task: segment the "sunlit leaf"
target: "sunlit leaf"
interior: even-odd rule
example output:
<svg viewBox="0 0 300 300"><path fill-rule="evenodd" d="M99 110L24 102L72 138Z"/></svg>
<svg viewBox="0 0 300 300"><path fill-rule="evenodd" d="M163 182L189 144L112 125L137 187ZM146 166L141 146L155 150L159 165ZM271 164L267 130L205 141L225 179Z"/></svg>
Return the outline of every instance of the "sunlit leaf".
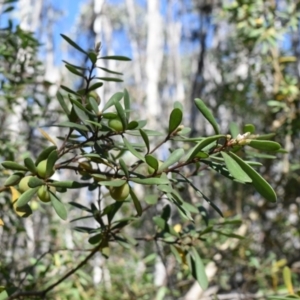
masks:
<svg viewBox="0 0 300 300"><path fill-rule="evenodd" d="M123 140L126 147L134 156L143 161L145 161L145 159L143 155L141 153L134 149L134 148L130 143L124 136L123 139Z"/></svg>
<svg viewBox="0 0 300 300"><path fill-rule="evenodd" d="M243 128L243 133L251 132L249 133L253 134L255 131L255 126L252 124L245 124Z"/></svg>
<svg viewBox="0 0 300 300"><path fill-rule="evenodd" d="M130 104L131 100L130 102L130 96L127 90L128 89L124 89L124 105L126 114L127 122L128 122L130 118L130 114L131 104L130 106L131 102Z"/></svg>
<svg viewBox="0 0 300 300"><path fill-rule="evenodd" d="M215 131L216 134L219 134L219 129L216 121L208 107L205 104L201 99L197 98L196 97L195 102L196 106L203 115L210 123L213 127Z"/></svg>
<svg viewBox="0 0 300 300"><path fill-rule="evenodd" d="M76 189L85 187L89 185L89 183L85 183L74 181L54 181L49 183L49 185L56 187L61 187L71 189Z"/></svg>
<svg viewBox="0 0 300 300"><path fill-rule="evenodd" d="M50 146L46 148L38 155L38 156L35 162L36 165L40 164L38 163L48 158L50 154L53 150L57 149L57 147L55 146Z"/></svg>
<svg viewBox="0 0 300 300"><path fill-rule="evenodd" d="M145 157L146 162L149 166L155 170L158 170L159 164L158 160L153 155L149 154L148 153Z"/></svg>
<svg viewBox="0 0 300 300"><path fill-rule="evenodd" d="M22 172L16 172L14 173L8 177L4 183L4 186L12 186L18 184L23 177L24 177L24 173Z"/></svg>
<svg viewBox="0 0 300 300"><path fill-rule="evenodd" d="M116 101L114 105L115 105L118 116L122 123L123 129L126 130L127 128L127 119L126 114L122 106L119 102L120 101Z"/></svg>
<svg viewBox="0 0 300 300"><path fill-rule="evenodd" d="M48 133L43 130L44 129L39 128L38 129L43 136L50 142L54 145L57 146L55 142L48 134Z"/></svg>
<svg viewBox="0 0 300 300"><path fill-rule="evenodd" d="M204 139L197 143L197 145L193 147L191 151L188 152L191 153L186 159L187 161L191 160L196 157L199 152L207 146L216 141L220 138L226 137L223 135L217 135L213 136L205 138Z"/></svg>
<svg viewBox="0 0 300 300"><path fill-rule="evenodd" d="M64 205L57 196L50 191L50 193L51 203L54 209L57 214L61 219L66 220L67 218L67 211Z"/></svg>
<svg viewBox="0 0 300 300"><path fill-rule="evenodd" d="M130 181L144 185L160 185L169 184L169 180L166 178L130 178Z"/></svg>
<svg viewBox="0 0 300 300"><path fill-rule="evenodd" d="M123 92L118 92L114 94L113 94L111 98L106 102L103 108L103 112L107 110L108 108L112 106L117 102L119 101L123 98L124 94Z"/></svg>
<svg viewBox="0 0 300 300"><path fill-rule="evenodd" d="M21 207L17 207L16 202L19 198L20 196L20 192L13 187L10 187L11 193L11 201L13 205L14 210L18 216L23 217L27 217L32 214L32 211L29 205L27 204Z"/></svg>
<svg viewBox="0 0 300 300"><path fill-rule="evenodd" d="M162 171L166 169L179 161L180 159L184 154L184 150L181 148L179 149L177 149L171 153L169 157L159 166L159 171Z"/></svg>
<svg viewBox="0 0 300 300"><path fill-rule="evenodd" d="M251 178L245 173L238 163L225 152L222 151L221 153L223 157L227 168L233 177L240 181L245 182L252 182Z"/></svg>
<svg viewBox="0 0 300 300"><path fill-rule="evenodd" d="M16 206L19 207L21 207L27 204L32 198L36 193L38 191L39 187L35 187L37 188L32 188L27 190L27 191L20 195L20 196L16 202Z"/></svg>
<svg viewBox="0 0 300 300"><path fill-rule="evenodd" d="M280 144L272 141L260 140L251 140L247 145L253 148L264 151L276 151L280 149L281 148Z"/></svg>
<svg viewBox="0 0 300 300"><path fill-rule="evenodd" d="M33 188L41 186L45 184L45 182L37 177L33 176L29 179L28 184L28 186L31 188Z"/></svg>
<svg viewBox="0 0 300 300"><path fill-rule="evenodd" d="M125 184L126 182L126 180L120 179L114 179L116 180L107 181L103 181L99 182L100 185L112 187L119 187Z"/></svg>
<svg viewBox="0 0 300 300"><path fill-rule="evenodd" d="M5 161L1 163L4 168L12 170L23 171L27 171L27 168L25 166L19 165L20 164L13 162L15 161Z"/></svg>
<svg viewBox="0 0 300 300"><path fill-rule="evenodd" d="M290 295L294 294L294 290L292 282L292 276L291 271L289 267L285 266L283 269L283 275L284 283Z"/></svg>
<svg viewBox="0 0 300 300"><path fill-rule="evenodd" d="M277 197L275 192L268 182L250 166L246 163L239 157L235 154L231 152L229 154L233 159L237 161L237 162L245 172L252 180L253 185L257 191L259 193L267 200L271 202L275 202L277 201Z"/></svg>
<svg viewBox="0 0 300 300"><path fill-rule="evenodd" d="M187 256L187 259L190 271L195 280L197 280L197 281L203 290L207 289L208 285L208 279L206 274L204 265L197 251L194 247L191 247L191 248Z"/></svg>
<svg viewBox="0 0 300 300"><path fill-rule="evenodd" d="M174 108L171 113L169 119L169 124L168 133L170 134L174 132L181 123L183 114L181 109L177 108Z"/></svg>

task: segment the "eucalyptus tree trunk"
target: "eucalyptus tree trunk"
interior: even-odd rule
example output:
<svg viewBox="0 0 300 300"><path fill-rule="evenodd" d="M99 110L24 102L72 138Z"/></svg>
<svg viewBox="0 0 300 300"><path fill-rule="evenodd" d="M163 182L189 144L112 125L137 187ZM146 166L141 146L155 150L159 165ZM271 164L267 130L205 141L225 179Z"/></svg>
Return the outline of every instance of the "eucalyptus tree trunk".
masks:
<svg viewBox="0 0 300 300"><path fill-rule="evenodd" d="M137 24L136 15L135 3L134 0L126 0L126 7L128 16L129 30L129 37L131 46L133 61L132 59L133 69L133 74L135 85L137 87L141 86L142 80L141 59L140 55L141 47L138 37L138 33L139 29Z"/></svg>
<svg viewBox="0 0 300 300"><path fill-rule="evenodd" d="M161 105L159 89L160 75L162 67L163 55L164 38L164 34L163 21L160 12L160 0L147 0L147 29L146 72L147 81L146 94L146 103L147 111L149 115L150 121L149 125L153 128L159 125L155 122L161 117Z"/></svg>
<svg viewBox="0 0 300 300"><path fill-rule="evenodd" d="M180 18L180 9L174 11L175 4L180 5L179 1L169 0L167 8L167 26L166 24L167 32L167 38L168 56L167 61L168 59L167 83L167 87L169 91L168 96L168 100L183 102L185 97L184 85L183 84L181 65L181 58L180 49L182 30L182 22ZM175 20L174 14L178 17ZM168 104L171 105L171 103Z"/></svg>

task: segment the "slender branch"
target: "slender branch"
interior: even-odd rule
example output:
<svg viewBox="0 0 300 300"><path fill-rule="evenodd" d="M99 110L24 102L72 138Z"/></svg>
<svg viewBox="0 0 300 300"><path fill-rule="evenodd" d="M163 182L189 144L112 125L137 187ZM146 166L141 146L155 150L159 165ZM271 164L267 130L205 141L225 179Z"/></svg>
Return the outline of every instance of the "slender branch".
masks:
<svg viewBox="0 0 300 300"><path fill-rule="evenodd" d="M6 299L7 300L17 299L23 297L40 297L42 300L46 295L47 293L53 289L58 285L65 280L83 266L97 253L99 249L99 245L97 245L86 258L73 269L72 269L64 275L64 276L54 283L47 288L41 291L37 291L19 292L15 293Z"/></svg>

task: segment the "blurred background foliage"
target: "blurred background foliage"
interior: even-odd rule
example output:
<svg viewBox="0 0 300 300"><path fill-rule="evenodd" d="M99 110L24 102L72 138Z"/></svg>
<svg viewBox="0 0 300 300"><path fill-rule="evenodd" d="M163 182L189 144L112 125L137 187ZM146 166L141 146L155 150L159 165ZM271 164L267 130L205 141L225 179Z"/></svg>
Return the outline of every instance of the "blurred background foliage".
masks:
<svg viewBox="0 0 300 300"><path fill-rule="evenodd" d="M211 128L192 106L195 97L201 97L213 111L223 133L241 134L244 124L253 123L259 133L275 132L275 140L289 152L275 157L247 151L245 157L256 157L263 161L260 171L276 190L278 202L274 204L266 202L253 189L225 180L217 174L205 172L197 180L197 185L223 212L225 219L220 218L213 209L203 204L208 212L209 224L230 223L222 226L222 231L243 236L243 239L235 239L215 232L205 235L199 249L205 264L210 283L209 289L203 292L184 268L178 268L169 249L150 240L145 240L125 251L116 246L111 249L111 258L106 261L101 255L55 289L52 299L239 299L267 299L268 295L293 294L300 290L300 228L299 215L300 195L299 130L300 28L299 24L300 2L291 0L263 0L214 1L206 0L82 1L73 24L68 24L69 32L57 32L57 23L74 10L59 5L53 0L1 1L0 60L0 160L22 161L27 152L37 155L46 144L37 127L51 124L62 117L54 96L60 84L81 88L82 83L66 72L61 59L85 66L86 62L59 38L59 33L64 33L86 48L93 48L96 42L102 41L103 53L109 55L118 54L133 57L130 65L107 60L102 67L123 71L125 85L134 100L133 113L144 117L152 127L167 127L166 111L171 111L174 101L180 101L186 109L185 123L192 128L191 136L212 134ZM49 210L39 207L39 212L24 220L10 213L10 200L5 193L0 193L0 216L6 223L0 229L0 285L5 286L17 286L29 289L39 289L62 275L85 255L82 246L83 235L71 230L72 224L59 220ZM100 99L106 99L124 85L112 81L99 90ZM70 194L70 200L85 204L91 202L90 196L83 192ZM137 237L145 237L144 227L136 224ZM7 175L5 170L0 171L1 186ZM142 222L147 225L152 216L146 214ZM51 136L59 135L59 129L50 129ZM196 201L192 191L187 191L186 196ZM173 216L174 225L180 220ZM72 174L59 174L63 177Z"/></svg>

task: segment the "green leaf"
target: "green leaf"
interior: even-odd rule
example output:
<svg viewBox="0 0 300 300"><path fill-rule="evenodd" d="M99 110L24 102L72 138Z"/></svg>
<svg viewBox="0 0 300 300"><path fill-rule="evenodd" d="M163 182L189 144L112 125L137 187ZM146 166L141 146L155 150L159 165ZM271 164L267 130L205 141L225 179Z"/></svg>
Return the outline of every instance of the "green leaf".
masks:
<svg viewBox="0 0 300 300"><path fill-rule="evenodd" d="M156 217L153 217L153 220L156 225L159 229L164 230L166 226L166 221L162 218L158 216L154 216Z"/></svg>
<svg viewBox="0 0 300 300"><path fill-rule="evenodd" d="M271 202L275 202L277 201L277 197L275 192L268 182L250 166L242 160L242 159L232 152L229 152L229 154L241 167L248 176L252 179L252 183L255 188L259 194L260 194L267 200Z"/></svg>
<svg viewBox="0 0 300 300"><path fill-rule="evenodd" d="M54 181L49 183L50 186L59 187L67 188L68 189L76 189L86 187L90 184L88 183L82 183L75 181Z"/></svg>
<svg viewBox="0 0 300 300"><path fill-rule="evenodd" d="M45 178L48 178L52 176L55 164L58 159L58 154L57 150L53 150L49 155L47 159L47 163L46 168Z"/></svg>
<svg viewBox="0 0 300 300"><path fill-rule="evenodd" d="M191 248L187 256L187 259L190 271L195 280L197 280L197 281L203 290L206 290L208 286L208 280L207 276L205 272L205 268L201 259L197 251L194 247L191 247Z"/></svg>
<svg viewBox="0 0 300 300"><path fill-rule="evenodd" d="M88 242L93 245L96 244L100 243L101 239L102 241L103 235L102 233L98 234L97 234L89 238Z"/></svg>
<svg viewBox="0 0 300 300"><path fill-rule="evenodd" d="M157 204L158 200L158 196L156 195L146 195L144 199L145 202L150 205L154 205Z"/></svg>
<svg viewBox="0 0 300 300"><path fill-rule="evenodd" d="M127 89L124 89L124 105L126 113L127 123L130 118L130 97L128 92Z"/></svg>
<svg viewBox="0 0 300 300"><path fill-rule="evenodd" d="M63 85L60 85L61 88L71 94L73 94L77 96L78 96L78 93L67 87Z"/></svg>
<svg viewBox="0 0 300 300"><path fill-rule="evenodd" d="M123 170L126 177L129 178L129 172L126 164L122 158L120 158L119 161L122 171Z"/></svg>
<svg viewBox="0 0 300 300"><path fill-rule="evenodd" d="M292 276L290 268L287 266L286 265L283 269L283 277L285 286L290 294L294 294L294 290L292 282Z"/></svg>
<svg viewBox="0 0 300 300"><path fill-rule="evenodd" d="M182 119L182 110L178 108L174 108L171 113L169 119L169 126L168 133L169 135L174 132L181 123Z"/></svg>
<svg viewBox="0 0 300 300"><path fill-rule="evenodd" d="M275 135L275 133L271 133L269 134L265 134L256 136L255 139L256 140L268 140L274 137Z"/></svg>
<svg viewBox="0 0 300 300"><path fill-rule="evenodd" d="M173 105L174 108L177 108L181 110L182 112L183 110L183 106L179 101L175 101Z"/></svg>
<svg viewBox="0 0 300 300"><path fill-rule="evenodd" d="M253 134L255 131L255 126L252 124L245 124L243 128L243 133L251 132L249 133Z"/></svg>
<svg viewBox="0 0 300 300"><path fill-rule="evenodd" d="M148 153L145 157L146 162L149 166L155 170L158 170L159 164L158 160L153 155L149 154Z"/></svg>
<svg viewBox="0 0 300 300"><path fill-rule="evenodd" d="M123 82L123 80L118 78L110 77L96 77L97 79L102 80L108 82Z"/></svg>
<svg viewBox="0 0 300 300"><path fill-rule="evenodd" d="M208 107L205 104L201 99L197 98L195 99L195 103L198 109L209 122L213 127L215 131L216 134L219 134L219 129L217 123Z"/></svg>
<svg viewBox="0 0 300 300"><path fill-rule="evenodd" d="M117 201L119 202L114 202L113 204L106 206L102 212L101 216L103 216L107 215L108 223L111 224L111 222L113 219L115 215L121 207L124 202L123 202Z"/></svg>
<svg viewBox="0 0 300 300"><path fill-rule="evenodd" d="M35 162L36 166L42 161L47 159L52 151L57 149L57 147L55 146L50 146L46 148L40 153Z"/></svg>
<svg viewBox="0 0 300 300"><path fill-rule="evenodd" d="M276 151L280 149L281 148L280 144L272 141L260 140L251 140L247 145L251 147L259 150L268 151Z"/></svg>
<svg viewBox="0 0 300 300"><path fill-rule="evenodd" d="M131 61L131 59L127 57L123 56L106 56L99 58L101 59L105 59L105 60L109 59L113 60L126 61Z"/></svg>
<svg viewBox="0 0 300 300"><path fill-rule="evenodd" d="M121 104L117 101L116 101L114 105L115 105L116 110L123 127L123 130L126 130L127 128L127 120L125 112Z"/></svg>
<svg viewBox="0 0 300 300"><path fill-rule="evenodd" d="M147 149L147 153L149 153L150 149L150 144L148 136L144 130L143 129L139 129L139 131L141 135L141 137L142 137Z"/></svg>
<svg viewBox="0 0 300 300"><path fill-rule="evenodd" d="M22 194L21 195L16 202L16 207L21 207L27 204L32 198L36 193L38 191L39 187L35 187L37 188L32 188L27 190L27 191Z"/></svg>
<svg viewBox="0 0 300 300"><path fill-rule="evenodd" d="M120 179L114 179L116 180L107 181L103 181L99 182L100 185L112 187L119 187L125 184L126 182L126 180Z"/></svg>
<svg viewBox="0 0 300 300"><path fill-rule="evenodd" d="M84 125L72 122L66 121L67 122L63 122L56 125L58 127L64 127L77 130L84 131L89 131L89 129Z"/></svg>
<svg viewBox="0 0 300 300"><path fill-rule="evenodd" d="M231 175L238 180L244 182L252 182L251 178L245 173L238 163L225 152L222 151L221 153L225 162L227 168Z"/></svg>
<svg viewBox="0 0 300 300"><path fill-rule="evenodd" d="M134 156L143 161L145 161L145 159L143 155L141 153L134 149L134 148L124 136L123 139L123 140L126 147Z"/></svg>
<svg viewBox="0 0 300 300"><path fill-rule="evenodd" d="M100 69L106 72L113 74L120 75L124 75L122 73L110 70L106 68L102 67L97 67Z"/></svg>
<svg viewBox="0 0 300 300"><path fill-rule="evenodd" d="M131 130L136 129L139 125L137 121L133 121L129 122L127 126L127 130Z"/></svg>
<svg viewBox="0 0 300 300"><path fill-rule="evenodd" d="M25 218L31 215L32 214L32 210L30 206L27 204L23 205L25 206L19 207L15 207L15 210L17 214L23 218Z"/></svg>
<svg viewBox="0 0 300 300"><path fill-rule="evenodd" d="M62 34L60 34L70 45L79 51L87 55L89 54L85 51L77 44L68 37Z"/></svg>
<svg viewBox="0 0 300 300"><path fill-rule="evenodd" d="M92 64L95 64L97 60L97 54L95 52L91 51L89 53L88 51L88 56Z"/></svg>
<svg viewBox="0 0 300 300"><path fill-rule="evenodd" d="M119 101L123 98L124 94L123 92L116 92L118 93L113 94L111 98L108 100L104 106L102 111L104 112L105 111L110 107L114 105L115 103Z"/></svg>
<svg viewBox="0 0 300 300"><path fill-rule="evenodd" d="M223 164L218 163L211 161L205 160L200 161L210 166L213 170L222 175L230 179L231 180L235 180L235 179Z"/></svg>
<svg viewBox="0 0 300 300"><path fill-rule="evenodd" d="M166 169L170 166L178 162L180 159L184 154L184 150L181 148L179 149L177 149L171 153L169 157L160 165L159 170L160 171L162 171Z"/></svg>
<svg viewBox="0 0 300 300"><path fill-rule="evenodd" d="M89 212L92 212L92 210L87 207L80 204L76 202L69 202L70 205L82 210Z"/></svg>
<svg viewBox="0 0 300 300"><path fill-rule="evenodd" d="M98 104L96 100L95 101L94 97L88 97L87 101L88 103L91 107L94 113L98 115L99 110L98 108ZM86 120L86 122L88 121L90 120Z"/></svg>
<svg viewBox="0 0 300 300"><path fill-rule="evenodd" d="M64 63L69 65L76 69L83 71L89 70L88 69L88 68L80 66L79 66L72 64L65 60L62 60L63 63L64 61Z"/></svg>
<svg viewBox="0 0 300 300"><path fill-rule="evenodd" d="M161 185L168 184L170 183L168 179L166 178L130 178L130 181L140 184L147 185Z"/></svg>
<svg viewBox="0 0 300 300"><path fill-rule="evenodd" d="M80 108L76 105L73 106L73 107L76 114L81 121L84 122L89 119L88 115Z"/></svg>
<svg viewBox="0 0 300 300"><path fill-rule="evenodd" d="M168 205L165 205L163 209L161 214L161 218L165 220L167 222L171 216L171 206L167 204Z"/></svg>
<svg viewBox="0 0 300 300"><path fill-rule="evenodd" d="M231 136L234 138L238 137L237 136L240 132L238 124L235 122L230 122L229 127Z"/></svg>
<svg viewBox="0 0 300 300"><path fill-rule="evenodd" d="M186 161L189 161L195 158L200 151L207 146L216 141L220 138L226 137L223 135L217 135L209 137L208 137L197 143L196 146L193 147L191 151L188 152L191 153L187 158Z"/></svg>
<svg viewBox="0 0 300 300"><path fill-rule="evenodd" d="M24 164L31 173L36 174L37 172L36 166L33 160L29 157L28 157L24 159Z"/></svg>
<svg viewBox="0 0 300 300"><path fill-rule="evenodd" d="M138 216L141 216L143 212L142 207L139 200L135 194L133 190L134 189L130 189L130 195L133 201L135 208L137 212Z"/></svg>
<svg viewBox="0 0 300 300"><path fill-rule="evenodd" d="M28 182L28 186L31 188L33 188L41 186L45 184L45 182L37 177L31 177Z"/></svg>
<svg viewBox="0 0 300 300"><path fill-rule="evenodd" d="M67 116L70 114L70 111L61 93L58 91L56 95L57 98L61 107Z"/></svg>
<svg viewBox="0 0 300 300"><path fill-rule="evenodd" d="M88 92L88 93L101 87L102 87L103 83L102 82L98 82L93 84L89 87Z"/></svg>
<svg viewBox="0 0 300 300"><path fill-rule="evenodd" d="M27 168L25 166L19 165L20 164L13 162L15 161L5 161L1 163L4 168L12 170L23 171L27 171Z"/></svg>
<svg viewBox="0 0 300 300"><path fill-rule="evenodd" d="M12 186L18 184L23 177L24 177L24 173L22 172L16 172L14 173L8 177L4 183L4 186Z"/></svg>
<svg viewBox="0 0 300 300"><path fill-rule="evenodd" d="M51 203L54 209L57 214L61 219L66 220L67 218L67 211L64 205L57 196L50 191L50 193Z"/></svg>

